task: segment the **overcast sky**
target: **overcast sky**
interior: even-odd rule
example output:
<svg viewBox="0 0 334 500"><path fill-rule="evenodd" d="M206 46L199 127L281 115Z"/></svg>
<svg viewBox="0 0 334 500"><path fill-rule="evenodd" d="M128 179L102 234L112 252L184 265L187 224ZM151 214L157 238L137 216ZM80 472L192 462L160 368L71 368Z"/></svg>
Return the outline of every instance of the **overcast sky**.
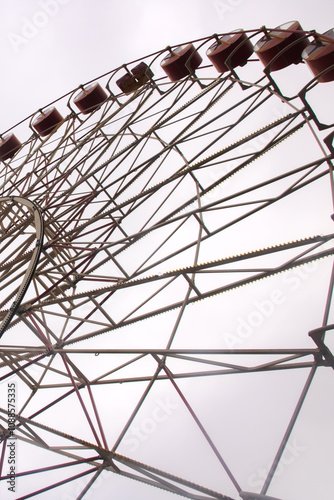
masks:
<svg viewBox="0 0 334 500"><path fill-rule="evenodd" d="M333 27L334 13L334 0L243 0L18 0L0 0L1 12L0 20L1 58L0 101L0 129L1 133L62 95L118 66L159 50L165 47L240 28L255 29L264 25L273 27L292 20L298 20L304 29L323 32ZM280 478L287 491L295 473L298 481L302 481L301 473L297 465L310 458L307 454L313 444L316 451L318 444L312 441L298 441L298 436L290 445L281 470L291 464L290 473ZM281 290L281 300L290 298L301 282L308 284L304 298L311 292L316 269L320 273L324 271L321 266L279 283L275 288ZM115 477L111 486L119 491L118 500L128 500L137 496L133 492L138 491L138 498L169 500L171 495L161 492L148 492L139 486L137 490L123 488L123 479ZM159 400L159 415L167 429L175 424L175 414L181 411L176 399L169 399L167 392ZM257 402L258 393L252 391L252 381L244 387L244 412ZM264 463L262 468L256 468L248 478L249 489L257 486L268 464ZM110 479L102 478L99 491L99 498L107 498ZM150 437L145 434L141 443L133 435L128 444L130 453ZM286 414L290 413L300 388L298 383L297 390L287 402ZM240 440L247 440L253 427L240 427ZM277 382L278 400L284 401L284 391ZM238 425L232 416L227 416L227 425ZM218 430L218 417L213 417L212 428ZM68 500L73 497L75 492L69 488ZM265 421L265 416L257 425L259 429ZM268 293L272 293L274 286L271 282ZM327 379L321 379L319 383L327 384ZM191 453L191 442L187 451ZM50 495L50 499L59 497ZM261 389L266 390L265 383Z"/></svg>
<svg viewBox="0 0 334 500"><path fill-rule="evenodd" d="M2 77L0 84L0 131L5 130L36 110L78 86L120 65L171 45L239 28L255 29L264 25L274 27L290 20L299 20L303 28L323 32L331 28L334 6L332 0L279 0L168 0L55 0L1 0L0 36Z"/></svg>

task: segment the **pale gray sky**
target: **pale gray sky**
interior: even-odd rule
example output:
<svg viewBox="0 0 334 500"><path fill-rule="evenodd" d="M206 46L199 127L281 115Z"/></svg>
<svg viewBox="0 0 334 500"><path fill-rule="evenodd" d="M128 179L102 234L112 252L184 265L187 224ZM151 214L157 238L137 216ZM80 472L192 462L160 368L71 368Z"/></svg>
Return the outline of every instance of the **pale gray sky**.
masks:
<svg viewBox="0 0 334 500"><path fill-rule="evenodd" d="M331 0L160 0L0 0L1 13L0 28L2 75L0 82L0 133L6 130L62 95L124 63L134 60L165 47L240 28L255 29L264 25L274 27L290 20L298 20L304 29L323 32L333 27L334 4ZM230 462L243 480L244 489L256 490L264 477L304 382L297 373L291 372L281 378L272 373L266 381L257 376L229 392L226 408L209 416L208 426L212 436L223 449L222 426L231 439L226 445ZM269 494L283 500L313 500L316 496L320 500L329 500L331 493L327 490L333 465L329 444L324 450L321 446L333 424L333 402L321 396L333 390L333 381L322 370L314 386L311 402L306 405L305 418L291 440ZM234 312L221 329L222 346L229 348L269 346L265 328L266 317L272 317L278 348L281 323L277 319L294 317L286 309L290 301L302 304L314 328L319 325L319 317L312 316L313 308L323 303L325 291L312 295L321 280L327 284L330 265L320 263L261 284L246 308L242 311L232 298L226 299L227 309ZM192 423L173 392L167 387L160 393L155 394L137 428L124 442L123 452L148 462L154 457L159 461L158 467L165 466L177 475L180 469L186 474L194 467L201 481L237 499L236 490L220 488L221 472L210 455L203 455L199 463L186 462L189 456L194 458L197 448L192 439ZM133 498L149 500L170 500L172 495L105 472L86 498L129 500ZM199 414L205 418L216 394L217 382L209 377L191 388L186 382L181 386L188 390ZM183 329L186 339L203 347L200 340L191 338L192 325L196 322L200 331L205 331L207 323L200 309L184 317ZM75 500L82 484L61 489L63 497L51 492L41 499ZM305 488L297 489L294 484L303 484L305 471L311 474L317 452L322 459L317 475L317 483L307 482ZM213 297L206 310L215 325L221 321L220 300ZM293 340L284 332L290 345L296 346L311 324L305 320ZM130 408L136 397L121 386L114 398L119 401L128 396ZM177 438L167 459L158 450L168 448L170 435ZM252 408L261 408L261 414L255 422L252 417ZM244 445L245 462L241 463L238 449ZM244 233L250 242L253 228L249 226ZM292 228L292 236L299 231L304 236L304 227ZM236 403L240 406L237 415L229 411ZM316 429L317 435L307 433L309 426ZM296 139L295 148L303 149L303 144ZM74 433L76 421L67 423ZM1 498L14 498L6 490ZM333 445L333 431L327 441ZM197 391L203 395L200 402L197 397ZM247 461L253 461L254 466L245 465ZM181 422L182 436L177 433ZM275 229L268 239L275 238ZM291 155L297 154L292 145ZM158 324L154 322L150 334ZM316 418L320 426L313 426ZM293 389L287 393L290 382ZM245 292L237 296L242 300ZM308 214L312 217L312 205Z"/></svg>
<svg viewBox="0 0 334 500"><path fill-rule="evenodd" d="M0 102L1 106L0 131L8 128L36 110L72 89L122 64L159 50L167 46L239 28L255 29L265 25L273 27L297 18L305 29L315 29L320 32L330 29L334 8L332 0L321 0L316 3L312 0L270 0L171 0L167 2L163 0L54 0L1 0L1 12L0 27L2 74L0 85Z"/></svg>

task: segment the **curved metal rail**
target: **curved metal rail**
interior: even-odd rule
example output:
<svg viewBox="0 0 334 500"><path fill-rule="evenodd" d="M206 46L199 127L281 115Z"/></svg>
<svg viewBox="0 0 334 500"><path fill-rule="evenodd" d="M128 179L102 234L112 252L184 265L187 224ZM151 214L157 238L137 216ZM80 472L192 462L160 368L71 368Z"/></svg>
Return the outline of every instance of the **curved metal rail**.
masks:
<svg viewBox="0 0 334 500"><path fill-rule="evenodd" d="M30 284L34 274L41 252L44 234L44 222L39 208L32 202L25 198L17 196L1 197L0 199L0 203L11 201L18 204L22 204L32 211L34 217L34 221L36 232L36 244L31 256L29 264L21 284L7 312L0 325L0 338L1 338L10 322L14 316Z"/></svg>

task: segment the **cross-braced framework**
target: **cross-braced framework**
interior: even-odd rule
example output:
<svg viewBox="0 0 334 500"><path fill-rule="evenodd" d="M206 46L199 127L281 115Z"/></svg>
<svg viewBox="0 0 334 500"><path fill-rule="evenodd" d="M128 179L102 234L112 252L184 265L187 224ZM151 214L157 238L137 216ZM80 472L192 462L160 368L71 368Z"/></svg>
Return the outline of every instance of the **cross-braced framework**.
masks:
<svg viewBox="0 0 334 500"><path fill-rule="evenodd" d="M33 131L31 117L16 127L16 135L31 132L14 158L2 161L0 177L0 308L1 331L0 372L1 389L0 430L2 441L0 458L1 486L6 493L11 476L7 458L14 437L17 457L15 498L85 498L99 482L98 498L122 498L121 490L156 485L167 500L172 492L191 499L247 499L280 497L280 482L274 477L294 439L310 434L321 424L310 425L304 403L319 372L329 375L334 361L324 335L333 328L331 306L333 279L328 271L334 250L332 228L332 125L317 119L321 100L311 107L310 96L320 96L320 84L301 66L285 69L301 82L297 94L274 79L254 56L245 67L219 75L208 61L181 81L171 82L158 65L168 49L143 58L153 75L146 84L125 95L114 84L125 71L122 66L97 80L109 95L102 105L86 116L74 110L75 90L55 103L65 119L45 138ZM17 387L14 434L8 426L7 386ZM293 498L298 499L308 478L294 481ZM201 52L207 48L217 36L193 42ZM284 276L292 294L281 291ZM256 468L272 463L260 476ZM264 31L251 31L249 36L261 37Z"/></svg>

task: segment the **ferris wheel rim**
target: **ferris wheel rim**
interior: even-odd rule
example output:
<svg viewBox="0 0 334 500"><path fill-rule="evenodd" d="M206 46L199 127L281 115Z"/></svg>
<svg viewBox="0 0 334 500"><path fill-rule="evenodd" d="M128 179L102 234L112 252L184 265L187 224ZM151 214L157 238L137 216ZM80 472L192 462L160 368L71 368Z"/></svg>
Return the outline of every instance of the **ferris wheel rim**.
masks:
<svg viewBox="0 0 334 500"><path fill-rule="evenodd" d="M47 239L44 247L44 255L40 258L44 259L41 263L40 271L42 276L42 264L45 266L49 265L48 270L52 279L50 280L51 284L49 290L42 293L35 298L29 298L20 313L25 313L30 314L30 328L34 327L37 332L39 327L37 321L37 310L39 306L42 310L45 306L45 310L43 314L48 314L47 308L50 307L50 308L58 302L58 305L62 303L65 307L72 299L73 303L80 304L80 299L83 298L88 297L88 291L82 291L82 296L75 297L73 293L72 297L68 291L71 287L75 290L80 281L84 282L85 279L88 279L88 273L86 273L86 269L93 269L93 273L98 267L105 265L103 260L96 262L95 266L89 267L91 262L100 254L109 252L109 248L119 246L119 254L133 246L140 241L140 233L145 232L145 231L134 232L132 233L127 230L120 229L123 221L130 213L130 218L133 211L137 211L140 213L141 204L145 204L146 200L150 199L151 193L155 194L155 190L163 189L168 183L164 184L164 180L154 187L149 185L150 180L147 181L147 190L140 193L141 198L136 199L135 197L124 201L123 204L117 204L113 210L116 215L103 211L104 204L113 203L115 199L109 200L102 199L102 202L97 200L96 203L101 204L101 208L98 211L99 216L94 218L95 227L88 218L89 212L88 207L93 206L94 198L98 198L97 191L100 182L101 186L102 186L102 179L108 179L106 172L109 165L108 160L105 165L104 163L98 165L94 164L96 168L93 173L85 171L85 162L83 159L73 171L77 171L77 177L78 181L83 182L80 177L82 175L86 175L87 179L92 178L102 171L103 173L96 184L95 190L93 193L94 197L89 197L84 191L79 193L81 197L78 202L73 198L79 206L80 201L85 209L78 208L80 207L76 205L72 212L74 219L70 230L66 232L60 227L61 224L65 224L65 227L70 227L70 223L66 221L66 215L71 213L70 210L71 195L75 192L75 187L70 185L68 186L66 190L62 188L57 188L57 192L58 198L54 196L52 202L47 201L46 207L40 207L39 210L42 215L39 220L44 217L52 216L52 218L56 221L60 213L62 220L58 227L56 224L53 228L46 220L45 229L43 225L43 233L45 230L45 235ZM206 294L197 292L194 278L192 278L195 272L199 270L199 266L196 262L196 257L195 259L195 263L182 269L177 269L173 271L168 271L164 274L158 274L142 278L139 278L145 269L145 260L143 265L141 261L140 263L139 271L131 276L124 279L125 273L120 277L116 275L112 277L113 282L104 289L102 288L98 291L96 291L89 289L90 298L94 303L97 309L102 313L103 309L104 300L107 300L106 297L110 297L114 290L120 291L132 287L140 286L140 280L142 279L142 284L147 283L152 284L156 281L157 282L161 281L163 283L166 278L171 278L169 283L172 283L175 276L184 278L188 284L187 292L180 297L176 308L181 311L181 316L186 305L200 301L204 298ZM68 349L68 346L76 342L80 342L86 338L84 333L83 337L75 337L70 338L72 334L71 331L65 336L56 340L56 335L54 339L56 341L52 347L52 338L46 328L46 335L49 339L45 339L46 349L41 350L37 353L35 349L31 345L30 353L25 352L25 356L19 357L16 358L16 364L17 368L13 371L18 374L21 370L26 376L28 368L34 363L40 363L46 369L43 359L48 357L51 361L57 353L63 359L65 367L68 373L68 380L71 380L68 386L72 387L72 391L76 391L79 396L79 389L82 389L82 382L79 383L78 373L73 369L73 365L69 363L68 355L73 354L74 349ZM166 349L146 349L147 353L151 354L157 363L159 369L154 376L154 379L152 376L133 378L133 381L130 376L128 382L143 380L149 383L162 380L169 380L176 388L182 396L181 390L176 382L176 380L182 379L182 374L173 374L165 363L169 357L168 355L172 356L177 354L180 358L183 356L192 356L191 360L195 359L197 354L203 353L206 350L200 349L191 351L189 350L176 349L175 351L171 348L173 336L173 333ZM164 471L156 469L154 467L140 463L138 466L142 467L141 472L144 476L141 478L148 484L155 482L155 486L164 487L167 491L171 491L186 494L186 490L179 490L176 486L174 490L169 490L171 487L171 483L167 481L167 479L182 484L186 487L194 487L195 490L200 491L205 495L214 495L207 498L231 498L222 494L206 489L204 486L194 485L186 480L178 478ZM291 365L287 364L287 369L296 368L301 368L303 369L308 368L313 372L319 366L325 366L326 364L324 358L319 358L319 350L323 347L321 343L320 349L319 346L312 349L306 350L299 349L295 352L293 349L287 350L282 349L281 351L277 350L275 352L276 354L287 355L291 355ZM108 468L112 468L115 473L119 471L118 467L113 463L113 459L117 458L119 462L124 464L127 461L135 467L135 462L128 458L118 455L115 450L118 446L125 434L128 428L128 422L125 426L112 450L108 451L107 447L101 445L103 439L103 435L100 444L86 443L91 448L99 451L99 460L104 461L100 465L98 460L94 462L95 468L93 472L98 475L108 464ZM331 248L326 248L326 249L317 253L313 250L313 253L306 249L306 258L303 252L299 253L297 258L292 259L291 267L299 266L313 260L324 257L327 255L333 255L334 250ZM52 199L52 182L57 186L57 182L61 187L66 181L66 176L60 173L59 167L56 164L56 159L53 168L55 175L53 181L46 181L47 177L46 173L43 173L47 190L50 190L50 196ZM242 490L238 483L229 469L221 455L215 447L214 443L212 443L212 449L215 450L219 460L224 467L225 471L232 481L239 495L244 498L244 497L249 494ZM334 236L332 235L328 234L324 236L320 236L310 237L309 242L302 243L302 239L297 242L294 242L290 245L298 245L307 247L308 243L314 243L314 249L319 245L327 243ZM83 231L84 235L89 233L84 231L85 228L90 229L88 228L93 227L92 232L101 235L102 239L96 239L89 245L84 242L79 242L80 238L77 237ZM193 198L188 201L188 205L194 204L198 200L206 195L205 188L201 191L199 179L195 177L195 186ZM196 208L193 208L192 218L196 213L199 231L206 231L207 229L201 218L205 212L199 203ZM303 111L294 107L293 100L285 99L284 96L280 95L275 88L271 88L268 86L269 93L273 96L281 98L293 109L294 109L298 117L302 115ZM145 137L145 133L136 132L134 141L132 145L127 143L125 139L126 149L127 147L129 152L135 151L136 155L135 147L142 142L144 142ZM176 95L182 95L182 86L184 89L189 82L191 87L191 85L197 85L201 79L192 75L184 82L176 82L173 88L180 88L181 94ZM128 99L130 100L124 102L124 108L137 100L145 97L145 89L143 90L136 90L134 94ZM272 468L266 481L261 494L253 494L253 498L274 498L266 496L266 491L272 478L273 472L273 468ZM27 192L32 194L38 202L40 195L45 201L47 197L37 189L38 180L35 186L32 182L31 186ZM203 377L206 372L208 376L217 375L220 371L210 370L201 372L185 374L185 378L190 377ZM6 350L7 354L5 355L17 356L18 353L23 353L24 345L14 347L7 346ZM326 152L324 147L320 142L323 155L320 161L319 159L314 160L314 168L316 168L319 163L324 163L332 158L332 154L325 154ZM170 154L165 152L168 141L158 136L150 137L148 139L154 139L163 146L162 150L159 152L160 156L166 155ZM170 184L173 184L178 174L181 180L185 177L184 173L188 174L187 165L180 170L177 170L173 177L167 179ZM132 184L131 175L132 175L136 179L137 172L133 169L131 169L131 174L128 173L124 173L124 182L128 182L128 189L131 189ZM61 147L64 147L64 152L67 145L67 134L70 134L72 124L69 120L64 135L64 143L60 142ZM108 247L108 243L104 239L106 234L111 235L115 234L119 230L118 237L119 239L112 243ZM46 426L42 422L38 423L34 417L44 411L39 411L33 414L33 418L29 420L31 426L44 426L44 430L47 431ZM129 131L125 127L124 131L121 127L119 135L121 140L130 137L134 133ZM310 361L301 362L299 366L297 362L294 362L298 353L300 355L300 359L304 360L304 356L313 356L314 360ZM151 479L144 478L146 470L148 478L151 478L150 473L161 474L161 479L157 482ZM148 219L147 234L160 230L158 224L156 230L154 225L149 225L151 219ZM197 240L191 245L197 249L198 249L200 242L205 241L205 237L199 235ZM49 144L52 139L53 141L53 134L51 134L41 143L43 144L37 147L41 150L42 146ZM64 277L57 281L57 276L60 272L62 265L65 269L65 260L68 267L64 272ZM232 86L247 83L247 82L240 80L239 83L234 75L228 77L232 79ZM160 125L168 122L174 114L170 116L162 114L162 122L156 122ZM44 167L42 162L38 163L40 157L36 156L35 164L40 171L43 172ZM127 157L127 151L114 149L121 159ZM97 349L92 349L89 351L85 351L86 354L92 353L99 354L105 354L101 348ZM140 354L145 355L145 349L132 349L131 354L141 355ZM277 268L274 274L287 270L286 263ZM254 274L250 281L257 281L259 278L266 277L264 272L258 276ZM207 86L200 90L201 96L213 90ZM302 127L305 123L309 128L313 128L311 126L309 117L303 116L304 121ZM80 226L80 214L84 214L86 210L86 221ZM273 370L280 369L280 363L282 367L282 361L279 360L277 363L272 365ZM78 88L62 97L69 97L69 101L78 90ZM122 179L113 182L116 186L120 185L119 190L122 194ZM113 106L112 98L108 98L108 102L104 102L102 106ZM63 433L63 437L69 438L71 441L79 439L67 434ZM213 37L202 39L203 45L212 41ZM144 175L146 169L139 164L138 171ZM76 321L80 326L79 316L75 317L71 310L71 314L73 317L73 321ZM279 132L278 137L280 139L276 144L280 144L281 140L284 136L283 132ZM88 378L86 384L90 393L90 387L93 383ZM128 380L120 378L115 380L115 383L122 383ZM25 421L26 424L29 422L24 420L23 416L19 415L18 418L21 424ZM46 300L43 305L43 297L53 296L52 300ZM124 318L130 318L134 315L130 310ZM166 49L162 51L154 53L153 56L159 57ZM216 265L218 268L218 264L208 264L204 263L201 268L205 270L205 266ZM103 328L106 322L101 320L100 321L102 329L102 334L108 330L103 331ZM114 320L110 321L109 329L111 330L115 329L113 324ZM257 369L246 368L245 372L256 372ZM194 411L192 409L191 411L195 421L199 420ZM207 293L207 297L215 295L214 290L212 290ZM195 493L189 493L189 498L198 498ZM103 277L103 275L98 275L94 274L96 281L97 281ZM98 221L103 221L106 229L102 226L97 226ZM109 73L106 75L112 74L114 76L121 67ZM171 216L170 214L176 216L178 212L174 213L173 211L168 213L165 217ZM245 257L241 253L236 259L243 260ZM39 140L35 135L31 143L32 145L34 140L37 144ZM155 156L151 156L148 160L144 160L149 164ZM62 259L60 264L54 263L57 258ZM184 216L180 216L181 222L183 217L186 222L190 216L186 217ZM29 117L32 125L35 114ZM28 355L28 353L32 357L37 356L36 360L31 360ZM9 196L0 199L0 201L9 200ZM306 180L305 183L301 183L299 187L308 185ZM94 323L88 317L86 320L88 326L89 322ZM179 319L177 320L174 327L175 331L176 331ZM273 354L274 352L267 349L265 353ZM24 200L26 199L17 197L14 201ZM80 245L87 247L83 253ZM36 266L38 265L38 261L40 257L40 252L36 260ZM116 348L110 351L115 354L118 352ZM152 269L159 266L153 262ZM106 135L104 140L109 141L109 135ZM238 281L231 287L234 288L238 286ZM74 311L81 306L73 306L73 311ZM47 152L46 156L49 155L52 159L52 150L51 153ZM72 242L70 231L72 231L74 244ZM87 338L92 338L91 334L87 332ZM41 233L42 222L39 222L40 226L39 232ZM219 207L217 201L212 207ZM221 353L227 354L227 350L221 350ZM240 285L245 284L245 280L241 280ZM120 326L127 326L127 322L123 320L124 324ZM261 87L259 83L255 83L254 86ZM127 243L122 250L120 245L124 244ZM36 310L34 310L34 302L38 303L36 306ZM263 370L263 365L258 368L259 371ZM237 368L231 368L235 370L235 373L239 373ZM62 200L64 200L64 209L61 205ZM307 387L306 385L303 391L307 393ZM140 321L141 317L139 315L136 321ZM160 314L160 310L158 308L156 314ZM174 112L181 113L177 108ZM204 167L207 164L202 159ZM242 349L237 352L242 355ZM221 156L221 153L217 154L217 158ZM163 203L169 198L166 198L161 202ZM171 226L175 222L172 218ZM168 312L168 308L165 308L164 312ZM98 425L96 429L101 426L98 421ZM187 114L186 119L191 119ZM60 165L63 160L59 160L59 165ZM321 175L326 175L326 170ZM34 202L29 202L33 207ZM83 272L79 273L82 266ZM56 298L58 293L61 298ZM220 367L222 372L227 372ZM133 113L137 113L137 107ZM157 130L157 128L153 128L153 132ZM189 127L188 129L183 133L188 133ZM266 145L266 151L270 151ZM216 293L222 293L223 289ZM93 398L92 399L93 406L95 404ZM103 191L103 186L101 188L101 194ZM119 351L124 353L125 349ZM206 363L210 364L208 358ZM184 109L187 109L187 102ZM101 142L102 146L101 147L103 150L103 142ZM173 147L173 154L176 150ZM53 103L50 104L58 103L58 100ZM117 220L117 214L119 214L119 218ZM48 258L52 264L48 263ZM16 326L15 321L12 326ZM217 354L218 350L215 350L215 354ZM247 350L248 355L251 350ZM254 350L254 354L259 352ZM42 180L42 174L41 172L40 177ZM188 408L188 404L186 401L185 403ZM143 113L145 117L145 108ZM189 173L191 174L191 169L189 169ZM140 480L138 475L136 479ZM83 350L79 351L84 354ZM220 80L218 76L216 80ZM50 106L48 106L44 108L44 110ZM235 146L236 150L239 146ZM48 186L47 182L51 182ZM215 187L219 186L219 183L215 186ZM239 192L237 196L241 196ZM50 205L53 212L49 208ZM179 205L175 208L179 209ZM124 234L120 232L124 230ZM257 251L261 252L264 250L259 250ZM47 255L51 255L50 259ZM97 321L95 325L99 325ZM2 376L0 380L4 380ZM128 474L130 478L132 474ZM164 480L166 480L166 484L164 484ZM152 179L155 174L152 174ZM168 197L173 195L168 194ZM250 140L249 137L246 142ZM296 190L292 192L297 192L297 188ZM164 220L162 217L160 221ZM203 434L208 438L204 432ZM62 126L63 122L59 125ZM148 138L148 133L146 131L147 136ZM145 271L148 272L149 268ZM144 306L140 305L139 308ZM129 63L130 66L133 63ZM88 82L86 85L92 82ZM195 97L196 100L198 94ZM131 112L131 118L133 115ZM79 128L76 130L80 130L80 126ZM160 208L156 209L160 211ZM121 239L120 235L123 235ZM151 298L147 299L151 301ZM209 355L209 352L205 353ZM139 402L137 406L140 406ZM130 419L133 417L133 413ZM56 137L54 140L57 141ZM181 152L180 157L182 158ZM109 220L110 216L111 223ZM102 131L102 126L100 128ZM78 261L78 266L76 263ZM213 365L213 360L211 360ZM201 429L201 424L199 426ZM13 317L15 312L14 310ZM73 149L75 149L75 145ZM198 171L199 167L197 167ZM87 191L88 195L89 191ZM178 227L177 231L179 231ZM209 443L210 439L208 439ZM135 208L128 208L133 207Z"/></svg>

